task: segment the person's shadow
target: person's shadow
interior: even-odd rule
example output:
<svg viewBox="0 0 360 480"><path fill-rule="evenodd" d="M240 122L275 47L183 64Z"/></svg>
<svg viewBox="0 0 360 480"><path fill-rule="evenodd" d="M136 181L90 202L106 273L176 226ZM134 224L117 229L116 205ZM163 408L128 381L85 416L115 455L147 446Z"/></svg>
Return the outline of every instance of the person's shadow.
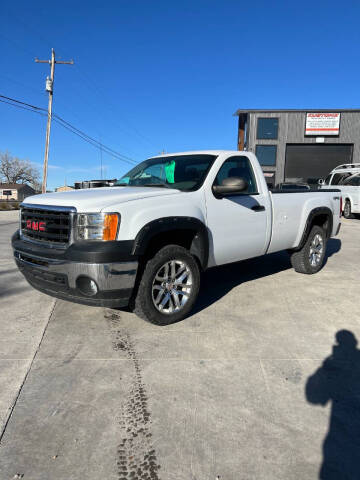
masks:
<svg viewBox="0 0 360 480"><path fill-rule="evenodd" d="M347 330L340 330L335 336L337 343L333 347L332 355L325 359L322 365L308 380L306 386L306 399L313 404L325 406L328 402L332 401L329 430L323 444L323 461L319 475L320 480L360 480L360 352L357 348L357 340L353 333Z"/></svg>

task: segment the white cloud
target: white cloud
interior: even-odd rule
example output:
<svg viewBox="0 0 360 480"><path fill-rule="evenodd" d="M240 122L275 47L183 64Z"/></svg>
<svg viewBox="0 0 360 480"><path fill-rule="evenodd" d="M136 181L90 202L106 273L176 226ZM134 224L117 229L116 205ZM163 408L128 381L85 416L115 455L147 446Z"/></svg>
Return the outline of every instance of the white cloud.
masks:
<svg viewBox="0 0 360 480"><path fill-rule="evenodd" d="M96 166L87 168L67 168L51 164L48 164L48 169L51 170L60 170L64 172L65 173L81 173L94 172L98 172L102 171L100 166ZM43 163L37 162L31 161L33 162L31 162L34 166L43 168ZM104 170L108 168L110 166L106 165L103 165L102 168Z"/></svg>
<svg viewBox="0 0 360 480"><path fill-rule="evenodd" d="M64 170L64 168L62 167L50 164L48 164L48 169L55 170ZM32 161L31 163L35 166L39 168L41 167L41 168L43 167L43 163L37 162Z"/></svg>

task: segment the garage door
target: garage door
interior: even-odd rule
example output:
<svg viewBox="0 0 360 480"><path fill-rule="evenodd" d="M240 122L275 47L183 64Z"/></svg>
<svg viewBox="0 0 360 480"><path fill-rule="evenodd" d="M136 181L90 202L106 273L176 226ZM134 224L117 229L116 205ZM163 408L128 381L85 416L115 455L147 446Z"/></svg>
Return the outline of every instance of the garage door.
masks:
<svg viewBox="0 0 360 480"><path fill-rule="evenodd" d="M353 144L287 144L286 149L285 176L286 181L293 182L300 181L310 183L317 183L318 178L325 178L333 168L343 163L352 163Z"/></svg>

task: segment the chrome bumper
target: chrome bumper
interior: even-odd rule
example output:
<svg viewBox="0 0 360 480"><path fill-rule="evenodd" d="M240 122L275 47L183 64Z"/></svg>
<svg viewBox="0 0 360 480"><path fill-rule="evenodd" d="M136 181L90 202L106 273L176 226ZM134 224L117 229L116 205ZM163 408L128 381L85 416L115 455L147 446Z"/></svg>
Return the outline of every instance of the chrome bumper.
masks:
<svg viewBox="0 0 360 480"><path fill-rule="evenodd" d="M112 307L127 305L132 293L135 284L138 262L134 261L95 264L91 263L82 263L48 258L14 250L14 256L18 267L30 284L37 289L52 296L63 299L85 304ZM93 295L85 294L79 288L77 281L81 277L86 277L97 284L97 293Z"/></svg>

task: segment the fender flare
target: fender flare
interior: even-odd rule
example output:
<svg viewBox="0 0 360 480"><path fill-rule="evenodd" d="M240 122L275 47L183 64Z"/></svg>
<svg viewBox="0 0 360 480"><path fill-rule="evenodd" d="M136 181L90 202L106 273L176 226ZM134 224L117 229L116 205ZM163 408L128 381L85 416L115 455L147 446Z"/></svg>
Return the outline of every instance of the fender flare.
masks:
<svg viewBox="0 0 360 480"><path fill-rule="evenodd" d="M138 256L144 254L149 243L154 236L161 233L177 231L178 230L187 230L194 231L195 235L190 250L191 253L198 257L203 269L207 268L209 253L209 240L207 228L203 222L194 217L172 216L174 217L165 217L154 220L146 224L138 233L135 239L132 254Z"/></svg>
<svg viewBox="0 0 360 480"><path fill-rule="evenodd" d="M328 222L326 234L328 239L330 237L332 232L333 226L333 212L327 207L317 207L310 211L306 223L304 231L299 244L296 250L301 249L304 245L307 239L311 229L314 220L317 216L324 215L328 216Z"/></svg>

